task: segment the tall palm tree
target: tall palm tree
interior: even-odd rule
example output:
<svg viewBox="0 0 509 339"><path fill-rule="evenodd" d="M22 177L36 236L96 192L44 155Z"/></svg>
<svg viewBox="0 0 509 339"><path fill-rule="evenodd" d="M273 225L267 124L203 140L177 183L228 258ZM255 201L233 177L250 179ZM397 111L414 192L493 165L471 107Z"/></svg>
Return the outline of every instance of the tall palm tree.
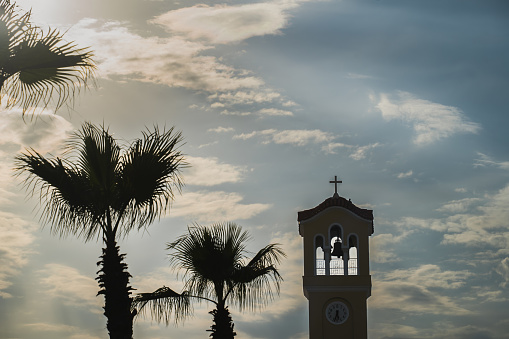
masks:
<svg viewBox="0 0 509 339"><path fill-rule="evenodd" d="M72 102L74 95L81 87L85 86L95 70L95 65L92 59L92 54L88 49L78 48L73 42L64 42L62 33L55 29L49 29L45 34L41 28L33 25L30 21L31 11L21 13L10 0L0 0L0 99L6 96L6 107L21 106L23 114L33 110L39 105L46 107L54 97L56 109L60 108L64 103Z"/></svg>
<svg viewBox="0 0 509 339"><path fill-rule="evenodd" d="M145 227L167 211L174 196L174 189L180 190L183 184L180 175L180 169L184 166L183 157L178 148L182 140L181 132L176 133L173 128L161 131L156 127L151 131L143 132L143 138L136 140L127 147L122 148L104 127L99 128L86 122L68 143L66 158L47 158L32 149L16 157L18 174L27 173L26 184L34 193L39 192L43 203L42 216L43 221L51 224L51 231L61 236L74 235L82 237L87 241L101 237L105 245L99 263L100 267L98 281L105 299L104 313L107 318L107 328L112 339L132 339L132 324L135 313L131 311L131 290L127 266L123 261L125 254L120 254L116 239L127 235L131 230Z"/></svg>
<svg viewBox="0 0 509 339"><path fill-rule="evenodd" d="M196 225L188 228L188 233L181 236L173 242L168 244L167 249L173 251L170 255L170 264L174 269L183 270L185 283L184 287L186 291L180 294L165 286L151 293L140 293L134 299L133 305L142 312L146 305L152 312L152 316L158 321L165 320L167 324L173 313L176 322L192 313L190 299L203 300L214 303L215 309L209 313L214 317L210 336L215 339L232 339L236 335L227 304L231 303L243 310L248 309L254 309L265 305L279 290L282 279L275 265L279 263L285 255L278 244L270 244L262 248L248 262L245 243L249 238L247 231L242 231L241 227L233 223L221 223L207 227Z"/></svg>

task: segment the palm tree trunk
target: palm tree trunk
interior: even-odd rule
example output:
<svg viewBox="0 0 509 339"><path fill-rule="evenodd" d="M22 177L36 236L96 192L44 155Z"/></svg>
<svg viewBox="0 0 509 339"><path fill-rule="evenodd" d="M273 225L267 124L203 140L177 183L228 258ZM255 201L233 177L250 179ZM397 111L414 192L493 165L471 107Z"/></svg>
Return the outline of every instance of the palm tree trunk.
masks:
<svg viewBox="0 0 509 339"><path fill-rule="evenodd" d="M115 240L108 240L98 265L102 266L98 273L100 273L97 279L101 288L98 294L104 294L105 299L104 314L107 318L107 328L111 339L132 339L133 333L133 318L137 312L131 312L131 299L130 294L132 289L129 285L129 279L131 276L127 271L127 264L123 262L125 254L120 254Z"/></svg>
<svg viewBox="0 0 509 339"><path fill-rule="evenodd" d="M213 324L210 330L206 330L212 332L209 336L213 339L234 339L234 336L236 336L236 332L234 332L234 326L228 307L224 307L224 303L217 304L217 308L208 313L213 315Z"/></svg>

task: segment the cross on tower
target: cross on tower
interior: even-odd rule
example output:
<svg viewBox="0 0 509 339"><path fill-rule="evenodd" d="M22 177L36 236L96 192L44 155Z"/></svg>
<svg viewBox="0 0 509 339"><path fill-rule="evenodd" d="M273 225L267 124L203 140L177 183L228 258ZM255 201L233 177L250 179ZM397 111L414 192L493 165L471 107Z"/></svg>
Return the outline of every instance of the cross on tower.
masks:
<svg viewBox="0 0 509 339"><path fill-rule="evenodd" d="M335 195L339 194L337 192L337 185L338 183L342 183L342 182L340 179L338 182L337 177L336 175L334 181L330 181L330 183L334 183L335 185Z"/></svg>

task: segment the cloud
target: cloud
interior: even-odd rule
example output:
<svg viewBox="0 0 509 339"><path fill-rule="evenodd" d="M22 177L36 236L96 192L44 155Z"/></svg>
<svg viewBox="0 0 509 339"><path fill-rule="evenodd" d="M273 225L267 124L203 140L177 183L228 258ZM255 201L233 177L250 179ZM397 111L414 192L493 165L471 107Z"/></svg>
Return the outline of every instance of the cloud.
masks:
<svg viewBox="0 0 509 339"><path fill-rule="evenodd" d="M451 106L447 106L418 98L407 92L399 91L397 94L397 99L390 99L388 94L380 94L380 100L375 107L381 111L382 115L385 120L400 120L408 123L412 125L416 134L414 143L418 145L426 145L451 136L457 133L477 133L480 128L479 124L468 121L460 109Z"/></svg>
<svg viewBox="0 0 509 339"><path fill-rule="evenodd" d="M273 108L266 108L258 110L260 111L257 112L262 115L277 116L293 116L293 113L290 111Z"/></svg>
<svg viewBox="0 0 509 339"><path fill-rule="evenodd" d="M355 160L360 160L366 158L366 153L371 150L380 146L381 146L380 143L373 143L375 144L371 144L363 146L357 146L355 147L355 151L351 154L350 155L351 158Z"/></svg>
<svg viewBox="0 0 509 339"><path fill-rule="evenodd" d="M466 198L464 199L458 200L454 200L444 204L444 205L437 209L437 211L441 212L454 213L460 213L467 212L470 208L471 210L472 205L479 203L482 199L476 198Z"/></svg>
<svg viewBox="0 0 509 339"><path fill-rule="evenodd" d="M152 22L161 25L170 32L179 34L191 40L205 40L212 43L219 44L238 42L256 36L279 34L281 29L286 26L288 17L287 10L296 6L290 2L272 3L263 3L245 4L235 6L221 5L210 6L204 5L198 5L171 11L161 15L152 20Z"/></svg>
<svg viewBox="0 0 509 339"><path fill-rule="evenodd" d="M37 272L40 277L40 281L44 289L44 294L52 298L58 299L67 305L79 307L90 307L93 312L100 312L100 307L103 303L103 298L96 297L99 287L97 283L93 278L83 275L76 269L72 267L64 265L51 263L53 264L46 264L42 269Z"/></svg>
<svg viewBox="0 0 509 339"><path fill-rule="evenodd" d="M402 259L395 254L395 245L399 243L415 231L406 231L400 233L396 236L389 233L379 234L372 237L370 243L370 247L371 259L373 262L382 263L402 261L400 260Z"/></svg>
<svg viewBox="0 0 509 339"><path fill-rule="evenodd" d="M244 175L247 171L246 166L237 166L219 162L218 158L212 157L193 157L189 156L185 158L189 163L192 166L184 171L186 185L207 186L212 186L227 183L236 183L242 181Z"/></svg>
<svg viewBox="0 0 509 339"><path fill-rule="evenodd" d="M11 278L19 273L21 268L25 266L28 262L30 255L34 253L31 246L35 239L32 232L39 227L35 223L28 222L13 214L0 211L0 297L7 298L12 296L4 290L12 285Z"/></svg>
<svg viewBox="0 0 509 339"><path fill-rule="evenodd" d="M438 266L427 264L414 269L402 270L397 270L389 272L374 272L373 294L369 304L370 308L377 309L394 309L403 312L420 314L465 315L472 314L472 312L460 306L451 298L446 295L440 294L440 289L450 290L458 288L464 285L467 278L474 274L467 271L442 271Z"/></svg>
<svg viewBox="0 0 509 339"><path fill-rule="evenodd" d="M207 131L209 132L222 133L229 132L233 132L234 130L234 128L230 127L224 127L218 126L220 127L208 129Z"/></svg>
<svg viewBox="0 0 509 339"><path fill-rule="evenodd" d="M509 286L509 257L505 257L496 268L495 270L498 274L502 276L504 280L504 282L502 282L500 286L505 288Z"/></svg>
<svg viewBox="0 0 509 339"><path fill-rule="evenodd" d="M443 218L430 218L426 219L411 217L406 217L394 223L402 229L408 229L409 227L430 229L444 234L442 244L463 244L468 246L477 247L484 245L488 245L497 248L503 249L509 247L509 222L509 211L506 206L509 206L509 185L506 186L493 195L486 195L483 199L477 198L471 198L454 201L444 205L439 211L446 212L456 213ZM477 204L475 208L471 207L474 203Z"/></svg>
<svg viewBox="0 0 509 339"><path fill-rule="evenodd" d="M16 146L15 152L23 151L27 147L33 148L42 154L55 151L61 147L63 140L68 138L73 129L72 124L63 118L54 114L48 110L46 110L38 114L34 121L26 122L22 120L21 111L17 109L14 109L4 112L0 116L0 150L10 146Z"/></svg>
<svg viewBox="0 0 509 339"><path fill-rule="evenodd" d="M243 220L248 219L270 208L273 205L260 203L248 204L241 204L243 197L237 193L229 193L221 191L199 191L197 192L187 192L176 200L170 212L170 216L175 217L184 217L192 221L201 222L213 222Z"/></svg>
<svg viewBox="0 0 509 339"><path fill-rule="evenodd" d="M264 140L263 144L272 142L278 144L293 144L299 146L304 146L313 143L320 143L329 141L333 139L333 135L330 133L317 130L284 130L280 131L273 129L266 129L268 130L257 131L236 135L232 138L235 139L246 140L258 136L262 137Z"/></svg>
<svg viewBox="0 0 509 339"><path fill-rule="evenodd" d="M479 159L475 159L474 167L485 167L490 166L497 167L504 170L509 170L509 161L501 161L503 162L493 160L491 157L482 153L478 152Z"/></svg>
<svg viewBox="0 0 509 339"><path fill-rule="evenodd" d="M413 171L411 170L407 171L409 172L403 172L398 174L397 177L398 179L402 179L410 177L413 175Z"/></svg>
<svg viewBox="0 0 509 339"><path fill-rule="evenodd" d="M172 87L182 87L194 90L202 90L210 92L219 92L243 89L257 89L264 84L263 80L254 76L248 70L239 70L221 63L216 57L203 55L202 53L213 48L213 45L190 41L178 36L173 36L168 38L152 37L145 37L132 33L120 22L110 22L100 25L98 21L93 19L83 19L68 32L69 37L83 45L93 45L95 55L99 69L98 75L104 77L125 77L135 80L166 85Z"/></svg>
<svg viewBox="0 0 509 339"><path fill-rule="evenodd" d="M269 103L281 98L281 94L267 89L264 91L245 91L227 92L219 94L215 94L208 96L209 100L219 100L212 104L231 105Z"/></svg>

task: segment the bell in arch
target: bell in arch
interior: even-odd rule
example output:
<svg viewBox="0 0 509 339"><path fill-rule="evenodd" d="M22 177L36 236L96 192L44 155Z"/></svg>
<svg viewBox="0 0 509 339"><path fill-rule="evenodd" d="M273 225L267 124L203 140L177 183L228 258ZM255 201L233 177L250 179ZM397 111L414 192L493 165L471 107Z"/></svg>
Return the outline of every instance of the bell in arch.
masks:
<svg viewBox="0 0 509 339"><path fill-rule="evenodd" d="M342 245L341 241L338 239L337 238L333 246L333 251L332 249L331 255L334 256L338 257L338 258L343 256Z"/></svg>

